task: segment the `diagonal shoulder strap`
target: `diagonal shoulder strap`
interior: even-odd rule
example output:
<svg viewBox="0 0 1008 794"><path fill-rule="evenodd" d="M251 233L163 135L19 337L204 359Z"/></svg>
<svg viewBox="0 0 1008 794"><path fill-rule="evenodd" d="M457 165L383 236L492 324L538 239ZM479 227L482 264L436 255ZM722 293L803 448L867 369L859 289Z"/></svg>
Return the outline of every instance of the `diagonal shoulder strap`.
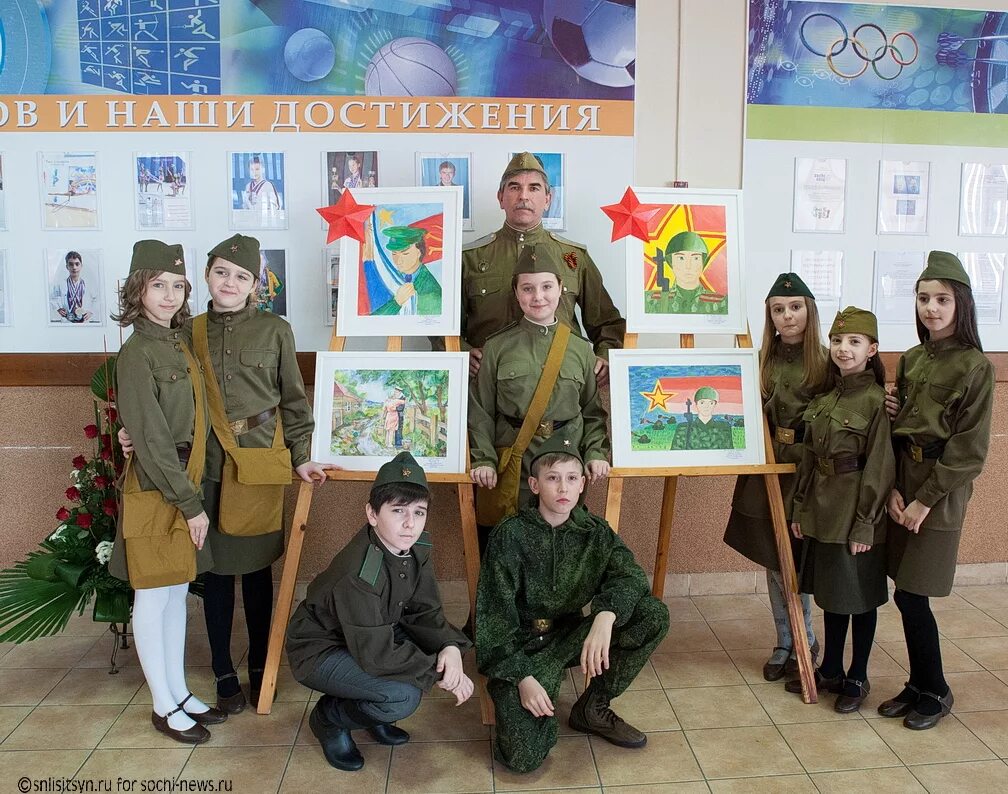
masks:
<svg viewBox="0 0 1008 794"><path fill-rule="evenodd" d="M570 327L561 321L558 326L549 350L543 371L512 448L516 454L523 455L541 421L554 388L567 347L571 331Z"/></svg>
<svg viewBox="0 0 1008 794"><path fill-rule="evenodd" d="M223 448L227 451L233 451L239 446L227 418L223 400L212 363L208 345L207 314L203 313L194 318L192 326L195 351L204 369L208 405L212 426Z"/></svg>

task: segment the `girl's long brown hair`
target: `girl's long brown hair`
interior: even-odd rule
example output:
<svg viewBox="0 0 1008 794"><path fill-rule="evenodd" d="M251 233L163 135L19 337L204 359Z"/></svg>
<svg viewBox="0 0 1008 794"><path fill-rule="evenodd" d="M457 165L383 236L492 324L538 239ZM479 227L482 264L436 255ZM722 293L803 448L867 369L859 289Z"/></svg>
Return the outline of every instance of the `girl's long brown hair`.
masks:
<svg viewBox="0 0 1008 794"><path fill-rule="evenodd" d="M807 322L803 340L803 373L802 386L808 391L812 391L825 381L829 359L824 347L821 335L819 315L816 302L813 298L804 297L807 314ZM761 391L764 399L769 398L772 388L772 375L774 367L779 359L782 342L772 320L768 298L765 304L765 321L759 357L759 370Z"/></svg>
<svg viewBox="0 0 1008 794"><path fill-rule="evenodd" d="M940 279L939 281L952 292L955 302L954 329L954 337L962 344L973 347L982 352L983 350L979 335L975 302L971 288L965 284L957 281ZM915 320L918 337L922 344L930 339L930 333L920 320L915 301Z"/></svg>
<svg viewBox="0 0 1008 794"><path fill-rule="evenodd" d="M119 291L119 301L120 311L118 315L111 315L111 319L122 327L127 327L133 324L137 318L144 316L142 302L148 283L165 271L149 269L139 269L130 273ZM182 305L171 320L171 327L180 327L191 315L188 303L192 287L186 278L185 296Z"/></svg>

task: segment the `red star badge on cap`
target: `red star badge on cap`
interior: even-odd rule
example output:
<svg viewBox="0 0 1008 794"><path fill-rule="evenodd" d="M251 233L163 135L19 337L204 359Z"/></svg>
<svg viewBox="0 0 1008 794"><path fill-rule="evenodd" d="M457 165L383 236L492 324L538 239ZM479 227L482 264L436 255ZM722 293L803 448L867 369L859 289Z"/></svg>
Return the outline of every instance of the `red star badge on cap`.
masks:
<svg viewBox="0 0 1008 794"><path fill-rule="evenodd" d="M648 204L641 204L632 189L628 187L620 203L602 206L602 210L613 222L612 241L631 235L644 241L648 241L649 225L652 220L661 213L663 209L662 205Z"/></svg>
<svg viewBox="0 0 1008 794"><path fill-rule="evenodd" d="M362 205L357 203L348 188L344 191L336 204L315 210L329 223L327 239L327 244L331 243L337 239L348 236L360 242L364 240L364 226L374 209L375 205Z"/></svg>

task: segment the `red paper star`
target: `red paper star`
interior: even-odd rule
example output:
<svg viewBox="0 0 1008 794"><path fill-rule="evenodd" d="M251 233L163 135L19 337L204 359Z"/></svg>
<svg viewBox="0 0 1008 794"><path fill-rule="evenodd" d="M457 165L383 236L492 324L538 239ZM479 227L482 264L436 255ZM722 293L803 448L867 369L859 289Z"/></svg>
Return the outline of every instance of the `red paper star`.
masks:
<svg viewBox="0 0 1008 794"><path fill-rule="evenodd" d="M328 244L340 238L348 236L360 242L364 241L364 226L374 209L375 205L363 205L356 202L349 189L343 191L342 195L336 204L316 210L329 225L326 243Z"/></svg>
<svg viewBox="0 0 1008 794"><path fill-rule="evenodd" d="M628 186L621 201L616 204L601 206L602 211L613 221L612 241L631 235L644 241L648 241L649 223L665 208L661 205L651 204L641 204L632 189Z"/></svg>

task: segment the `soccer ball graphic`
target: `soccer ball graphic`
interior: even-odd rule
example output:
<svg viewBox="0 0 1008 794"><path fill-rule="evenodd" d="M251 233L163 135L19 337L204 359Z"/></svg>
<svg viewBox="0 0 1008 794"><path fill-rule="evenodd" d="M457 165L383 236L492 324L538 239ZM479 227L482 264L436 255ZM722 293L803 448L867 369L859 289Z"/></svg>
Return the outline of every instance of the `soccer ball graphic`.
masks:
<svg viewBox="0 0 1008 794"><path fill-rule="evenodd" d="M457 94L458 79L455 64L443 49L431 41L415 37L403 37L389 42L375 53L365 70L365 94L371 96L451 96Z"/></svg>
<svg viewBox="0 0 1008 794"><path fill-rule="evenodd" d="M556 50L567 64L580 76L594 83L614 87L626 87L634 84L635 53L635 0L546 0L543 4L543 25Z"/></svg>

